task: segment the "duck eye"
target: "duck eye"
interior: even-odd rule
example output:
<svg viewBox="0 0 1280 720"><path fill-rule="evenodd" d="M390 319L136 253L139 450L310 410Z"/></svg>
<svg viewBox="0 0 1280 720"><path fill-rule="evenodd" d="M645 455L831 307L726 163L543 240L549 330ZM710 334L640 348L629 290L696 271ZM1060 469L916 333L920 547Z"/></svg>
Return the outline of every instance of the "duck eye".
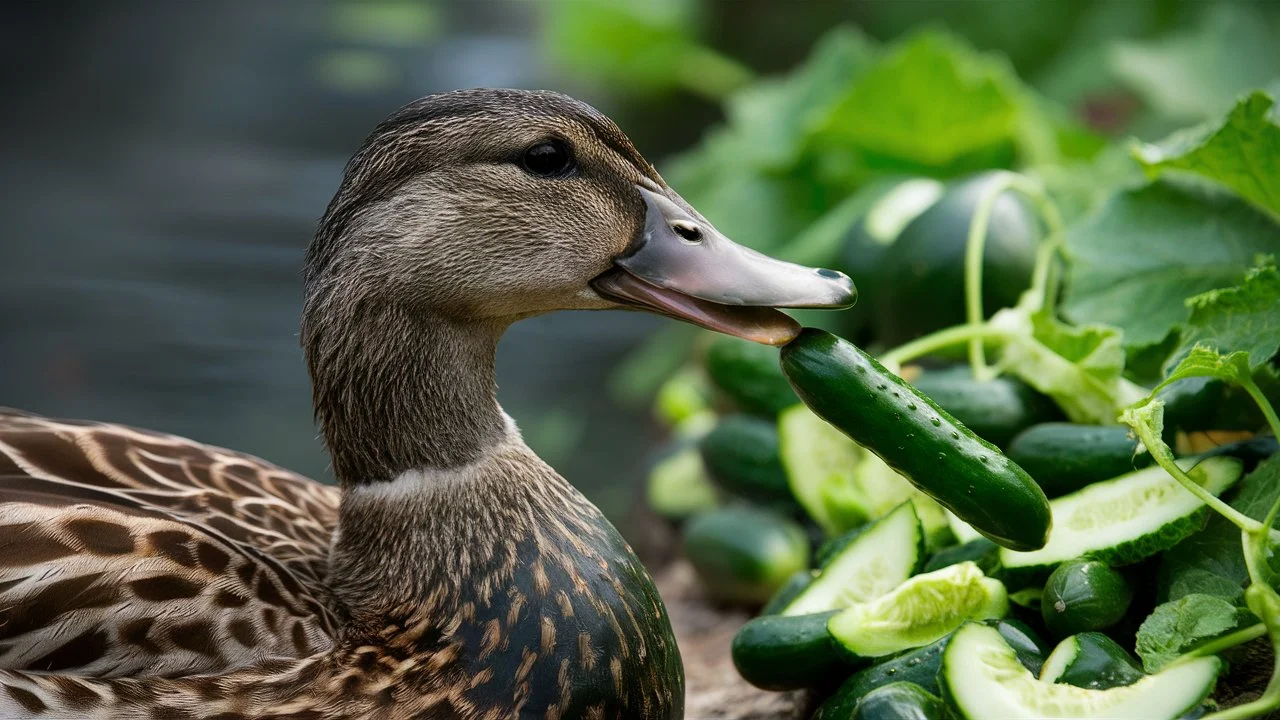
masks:
<svg viewBox="0 0 1280 720"><path fill-rule="evenodd" d="M526 150L522 158L522 164L525 170L534 175L542 177L552 177L566 174L572 169L573 159L567 147L559 141L545 141L537 144Z"/></svg>

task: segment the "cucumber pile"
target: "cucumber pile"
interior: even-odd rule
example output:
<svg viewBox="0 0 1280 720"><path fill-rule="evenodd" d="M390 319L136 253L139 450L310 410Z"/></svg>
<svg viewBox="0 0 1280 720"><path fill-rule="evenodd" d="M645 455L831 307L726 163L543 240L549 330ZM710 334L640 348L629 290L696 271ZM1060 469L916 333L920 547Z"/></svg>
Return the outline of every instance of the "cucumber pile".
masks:
<svg viewBox="0 0 1280 720"><path fill-rule="evenodd" d="M709 336L693 363L662 389L677 438L660 468L681 468L683 481L663 480L662 506L684 532L686 552L711 599L758 610L733 641L732 658L742 678L763 689L811 691L810 715L823 720L860 717L1053 718L1179 718L1212 712L1236 690L1214 696L1220 674L1231 689L1249 675L1270 676L1253 646L1280 639L1280 567L1272 547L1280 535L1280 446L1276 441L1280 337L1236 352L1234 329L1251 322L1266 337L1280 326L1280 274L1267 258L1244 281L1276 290L1276 301L1233 296L1215 331L1190 346L1146 347L1143 353L1169 353L1163 361L1123 348L1117 328L1069 323L1057 305L1070 259L1061 254L1061 231L1050 226L1020 299L994 311L965 292L966 323L950 327L903 325L905 344L886 350L864 309L852 342L825 330L807 328L782 350ZM1027 196L1052 226L1051 201L1026 177L999 173L984 180ZM1279 687L1228 717L1255 717L1280 708ZM982 287L982 254L962 251L964 287ZM882 218L851 234L850 247L870 247L866 229L903 228ZM896 245L876 239L875 262L888 263ZM877 296L890 297L892 277L876 277ZM906 228L930 212L912 203ZM947 191L929 186L928 196L941 207ZM1209 307L1214 296L1187 302Z"/></svg>

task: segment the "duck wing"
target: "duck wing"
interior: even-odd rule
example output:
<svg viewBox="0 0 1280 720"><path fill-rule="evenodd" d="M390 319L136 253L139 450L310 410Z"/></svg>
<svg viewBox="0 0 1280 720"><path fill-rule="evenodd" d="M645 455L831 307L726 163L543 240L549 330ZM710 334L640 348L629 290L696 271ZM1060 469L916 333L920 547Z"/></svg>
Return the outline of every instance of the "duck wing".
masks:
<svg viewBox="0 0 1280 720"><path fill-rule="evenodd" d="M325 589L328 546L337 513L337 492L258 459L176 437L110 424L54 420L0 409L0 668L52 671L101 677L149 675L173 676L224 671L274 657L304 657L331 647L335 623Z"/></svg>

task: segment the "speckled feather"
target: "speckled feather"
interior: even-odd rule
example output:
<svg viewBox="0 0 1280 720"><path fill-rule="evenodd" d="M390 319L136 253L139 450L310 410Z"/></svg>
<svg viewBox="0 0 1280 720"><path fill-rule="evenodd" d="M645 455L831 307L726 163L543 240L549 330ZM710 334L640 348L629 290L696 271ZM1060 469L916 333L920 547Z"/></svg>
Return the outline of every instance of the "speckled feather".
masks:
<svg viewBox="0 0 1280 720"><path fill-rule="evenodd" d="M683 673L669 622L653 583L631 550L597 509L529 450L495 400L494 357L501 332L519 318L560 309L613 307L587 287L642 232L644 215L636 184L673 194L612 123L588 106L555 93L477 90L431 96L408 106L379 126L352 160L308 252L302 338L317 415L342 490L324 487L255 458L177 438L108 424L55 421L14 412L0 413L0 714L7 718L354 718L680 718L683 713ZM521 150L550 137L575 148L575 172L555 181L532 177L517 165Z"/></svg>

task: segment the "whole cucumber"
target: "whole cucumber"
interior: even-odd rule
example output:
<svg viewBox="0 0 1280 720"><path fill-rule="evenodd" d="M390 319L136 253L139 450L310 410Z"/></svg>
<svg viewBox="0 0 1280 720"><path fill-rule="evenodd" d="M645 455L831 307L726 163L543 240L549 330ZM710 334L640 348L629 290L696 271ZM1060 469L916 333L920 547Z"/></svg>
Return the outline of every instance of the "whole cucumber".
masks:
<svg viewBox="0 0 1280 720"><path fill-rule="evenodd" d="M854 345L822 330L807 328L781 350L781 367L799 397L818 415L875 454L919 488L990 539L1012 550L1027 551L1044 547L1052 523L1046 495L1029 475L992 445L978 437L925 396Z"/></svg>

